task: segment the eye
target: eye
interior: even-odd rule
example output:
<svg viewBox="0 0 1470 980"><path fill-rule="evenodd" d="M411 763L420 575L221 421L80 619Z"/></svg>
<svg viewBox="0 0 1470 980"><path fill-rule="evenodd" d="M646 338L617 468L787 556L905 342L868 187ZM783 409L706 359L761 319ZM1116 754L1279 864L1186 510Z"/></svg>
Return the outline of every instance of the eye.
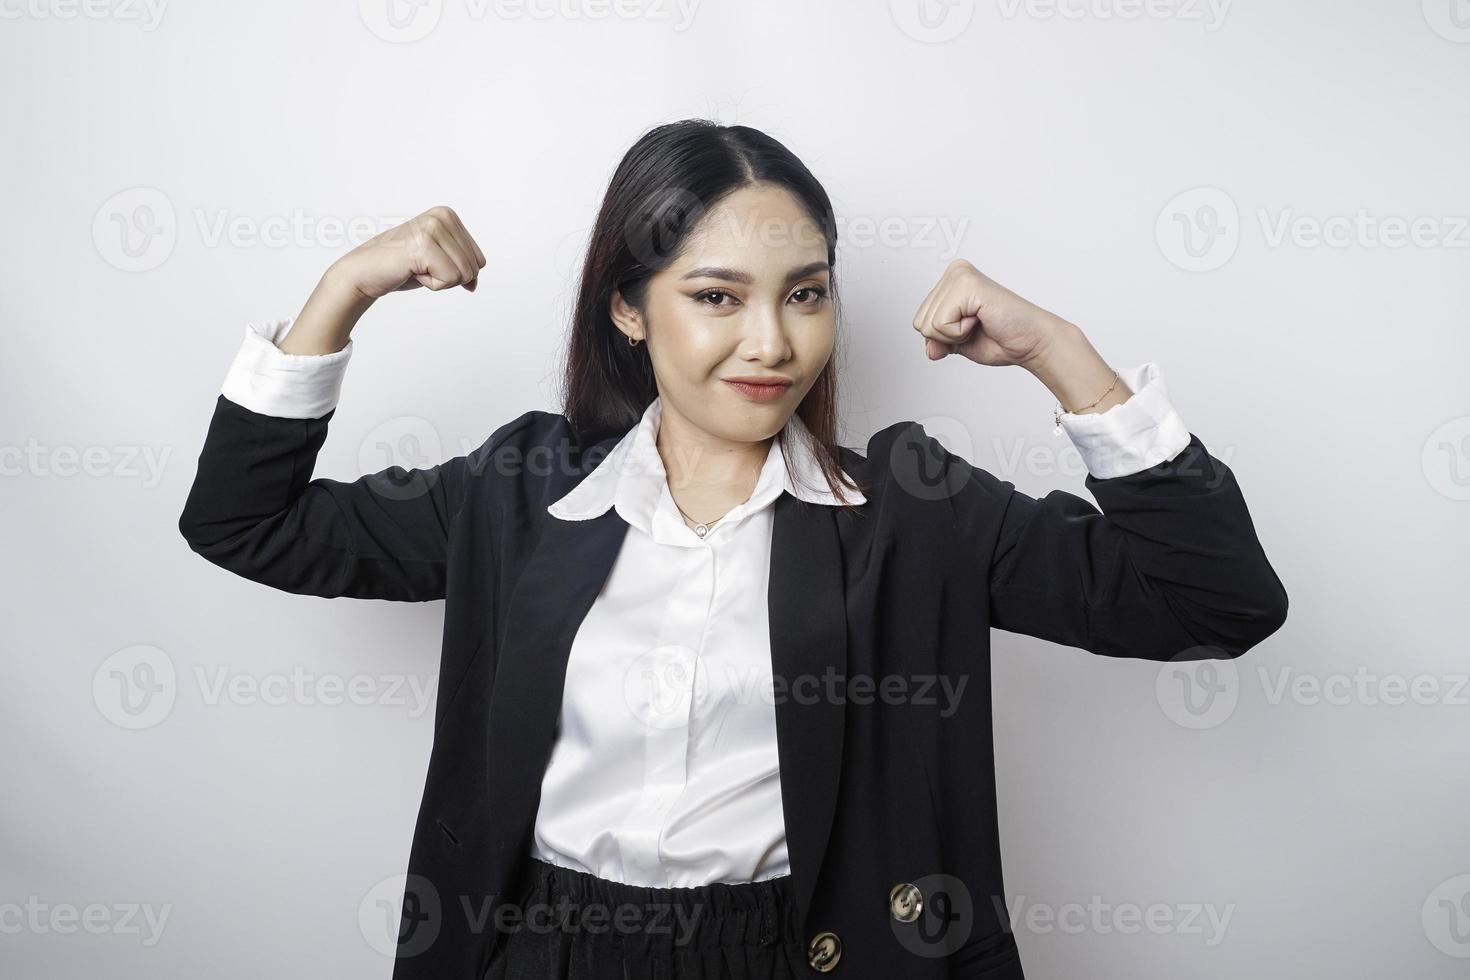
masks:
<svg viewBox="0 0 1470 980"><path fill-rule="evenodd" d="M793 295L793 299L803 293L813 294L804 302L810 305L819 305L828 296L828 292L827 288L819 285L805 286L798 290Z"/></svg>
<svg viewBox="0 0 1470 980"><path fill-rule="evenodd" d="M704 291L698 294L694 297L697 303L704 303L712 297L719 297L734 300L734 296L725 290L716 288ZM716 302L708 302L707 305L717 308L732 304Z"/></svg>

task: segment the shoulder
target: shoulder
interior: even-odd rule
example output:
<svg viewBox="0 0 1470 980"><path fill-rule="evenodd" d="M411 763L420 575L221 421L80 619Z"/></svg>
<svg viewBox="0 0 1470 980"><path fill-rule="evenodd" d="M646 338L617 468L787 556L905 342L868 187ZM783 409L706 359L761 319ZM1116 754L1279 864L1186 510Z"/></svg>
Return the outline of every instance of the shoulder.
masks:
<svg viewBox="0 0 1470 980"><path fill-rule="evenodd" d="M563 413L541 410L529 410L499 426L480 446L467 455L468 469L476 479L536 489L530 496L540 498L547 494L564 492L586 475L624 433L613 430L578 432Z"/></svg>
<svg viewBox="0 0 1470 980"><path fill-rule="evenodd" d="M528 451L539 449L551 449L582 453L616 440L622 433L610 429L591 432L577 432L564 414L542 410L529 410L496 428L472 455L482 456L494 453L502 449L512 448Z"/></svg>
<svg viewBox="0 0 1470 980"><path fill-rule="evenodd" d="M841 451L845 470L872 487L875 493L895 506L931 506L939 502L950 507L1004 502L1013 486L974 464L962 455L951 451L918 421L905 420L892 423L874 432L868 439L864 453L844 447Z"/></svg>

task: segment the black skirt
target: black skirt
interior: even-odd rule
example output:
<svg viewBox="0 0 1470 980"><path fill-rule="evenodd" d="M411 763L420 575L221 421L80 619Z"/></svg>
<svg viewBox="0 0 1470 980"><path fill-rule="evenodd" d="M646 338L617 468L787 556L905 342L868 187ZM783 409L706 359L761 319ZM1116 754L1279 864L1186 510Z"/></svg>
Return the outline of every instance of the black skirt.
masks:
<svg viewBox="0 0 1470 980"><path fill-rule="evenodd" d="M628 885L527 857L515 912L498 922L496 940L485 975L486 980L794 980L811 974L799 933L790 875L746 883L716 883L693 887L663 888Z"/></svg>

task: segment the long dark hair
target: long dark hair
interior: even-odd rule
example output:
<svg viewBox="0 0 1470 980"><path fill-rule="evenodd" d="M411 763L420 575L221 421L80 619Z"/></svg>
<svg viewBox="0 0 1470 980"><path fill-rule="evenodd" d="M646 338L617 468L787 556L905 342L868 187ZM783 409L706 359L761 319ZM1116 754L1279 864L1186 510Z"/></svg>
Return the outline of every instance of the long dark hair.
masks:
<svg viewBox="0 0 1470 980"><path fill-rule="evenodd" d="M629 429L658 395L646 344L631 346L612 321L609 304L616 289L632 307L645 310L649 278L672 263L699 220L726 195L761 181L781 186L794 195L825 236L832 276L831 293L839 325L842 317L835 276L837 232L829 196L803 163L782 144L761 131L745 126L725 126L706 119L687 119L654 127L641 136L623 157L611 179L593 229L582 272L561 391L563 413L579 435ZM847 506L853 505L844 488L860 489L842 475L837 442L837 346L796 412L814 438L814 451L830 490ZM777 436L790 468L785 428Z"/></svg>

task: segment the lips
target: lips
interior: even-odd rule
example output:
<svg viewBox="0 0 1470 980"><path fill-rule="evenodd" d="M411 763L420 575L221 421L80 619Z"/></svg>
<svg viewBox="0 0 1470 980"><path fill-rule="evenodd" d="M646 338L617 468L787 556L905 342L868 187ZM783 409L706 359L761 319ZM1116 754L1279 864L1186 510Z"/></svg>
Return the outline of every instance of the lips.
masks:
<svg viewBox="0 0 1470 980"><path fill-rule="evenodd" d="M770 401L782 396L790 386L791 382L783 380L766 381L762 379L724 379L725 383L745 397L754 401Z"/></svg>

